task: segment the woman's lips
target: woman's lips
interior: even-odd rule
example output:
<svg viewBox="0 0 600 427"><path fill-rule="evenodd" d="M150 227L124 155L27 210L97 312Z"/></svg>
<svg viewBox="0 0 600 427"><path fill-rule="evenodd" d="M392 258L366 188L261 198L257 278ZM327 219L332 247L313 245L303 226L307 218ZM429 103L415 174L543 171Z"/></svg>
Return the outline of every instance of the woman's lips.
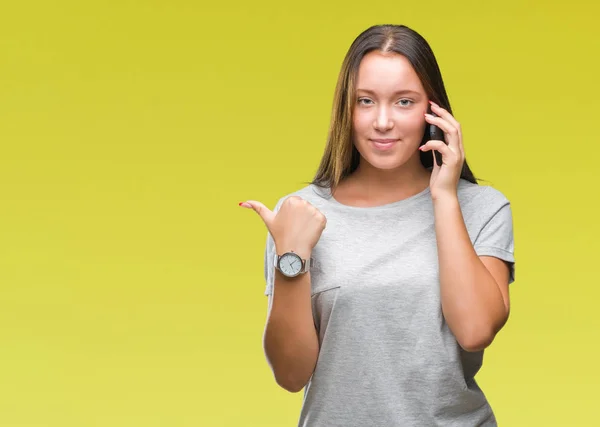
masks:
<svg viewBox="0 0 600 427"><path fill-rule="evenodd" d="M381 150L383 151L388 150L393 147L395 143L399 141L398 139L372 139L370 140L376 149Z"/></svg>

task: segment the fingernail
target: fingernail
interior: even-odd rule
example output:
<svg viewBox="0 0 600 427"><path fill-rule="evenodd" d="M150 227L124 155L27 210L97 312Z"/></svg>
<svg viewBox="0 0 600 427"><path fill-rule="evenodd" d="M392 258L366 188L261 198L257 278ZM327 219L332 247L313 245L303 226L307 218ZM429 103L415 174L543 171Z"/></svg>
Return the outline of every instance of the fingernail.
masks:
<svg viewBox="0 0 600 427"><path fill-rule="evenodd" d="M251 205L247 204L249 203L244 202L240 202L239 205L240 206L247 208L251 208Z"/></svg>
<svg viewBox="0 0 600 427"><path fill-rule="evenodd" d="M433 118L433 115L429 114L430 113L425 113L424 116L428 118Z"/></svg>
<svg viewBox="0 0 600 427"><path fill-rule="evenodd" d="M437 106L437 104L430 100L429 99L429 103L435 106Z"/></svg>

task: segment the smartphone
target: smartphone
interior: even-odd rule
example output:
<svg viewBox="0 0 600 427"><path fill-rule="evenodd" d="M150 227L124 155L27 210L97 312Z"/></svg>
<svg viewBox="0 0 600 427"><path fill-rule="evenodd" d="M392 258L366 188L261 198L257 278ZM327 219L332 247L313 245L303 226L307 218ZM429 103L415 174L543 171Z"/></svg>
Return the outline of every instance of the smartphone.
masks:
<svg viewBox="0 0 600 427"><path fill-rule="evenodd" d="M443 141L447 144L445 140L443 131L438 127L432 124L428 124L426 132L428 137L426 141L433 140L439 140ZM432 149L432 151L434 154L435 160L438 166L442 166L442 154ZM433 114L430 105L427 112L435 117L439 117L434 113Z"/></svg>

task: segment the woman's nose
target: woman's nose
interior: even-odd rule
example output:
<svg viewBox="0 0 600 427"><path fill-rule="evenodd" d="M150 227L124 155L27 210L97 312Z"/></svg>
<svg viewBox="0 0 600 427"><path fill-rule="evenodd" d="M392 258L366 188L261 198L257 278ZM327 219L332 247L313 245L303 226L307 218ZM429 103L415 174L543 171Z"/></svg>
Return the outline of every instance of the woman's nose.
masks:
<svg viewBox="0 0 600 427"><path fill-rule="evenodd" d="M378 130L382 131L391 129L393 126L393 122L389 114L385 108L381 108L378 112L376 119L374 123L374 127Z"/></svg>

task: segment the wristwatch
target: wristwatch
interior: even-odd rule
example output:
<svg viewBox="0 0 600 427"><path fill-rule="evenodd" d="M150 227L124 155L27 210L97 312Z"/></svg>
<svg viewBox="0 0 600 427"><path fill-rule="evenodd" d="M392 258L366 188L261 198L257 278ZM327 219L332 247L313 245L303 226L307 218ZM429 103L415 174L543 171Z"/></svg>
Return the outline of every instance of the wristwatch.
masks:
<svg viewBox="0 0 600 427"><path fill-rule="evenodd" d="M314 262L314 258L303 259L297 254L292 251L279 255L275 254L274 264L276 269L280 271L284 276L292 278L309 271Z"/></svg>

